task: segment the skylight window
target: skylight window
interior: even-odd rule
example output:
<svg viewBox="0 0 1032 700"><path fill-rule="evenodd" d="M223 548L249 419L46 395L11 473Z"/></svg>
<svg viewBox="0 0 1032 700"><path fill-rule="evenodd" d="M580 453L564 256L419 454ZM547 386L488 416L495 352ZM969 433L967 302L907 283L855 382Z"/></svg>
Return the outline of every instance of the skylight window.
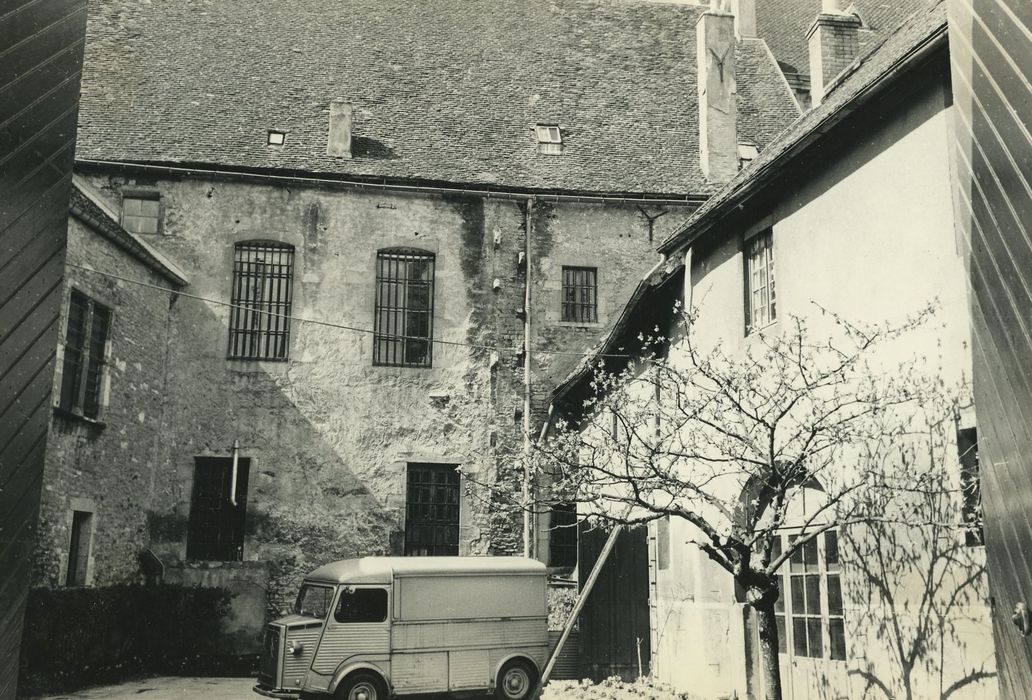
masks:
<svg viewBox="0 0 1032 700"><path fill-rule="evenodd" d="M280 146L284 145L286 134L284 131L274 130L268 130L267 145Z"/></svg>
<svg viewBox="0 0 1032 700"><path fill-rule="evenodd" d="M538 141L538 149L540 153L555 154L561 153L562 147L562 134L559 126L554 124L537 124L535 128Z"/></svg>

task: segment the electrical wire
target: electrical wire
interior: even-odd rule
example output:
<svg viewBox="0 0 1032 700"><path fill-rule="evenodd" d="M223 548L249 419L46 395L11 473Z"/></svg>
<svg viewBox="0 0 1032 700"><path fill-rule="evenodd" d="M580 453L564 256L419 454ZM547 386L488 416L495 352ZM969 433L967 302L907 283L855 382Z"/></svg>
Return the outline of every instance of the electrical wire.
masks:
<svg viewBox="0 0 1032 700"><path fill-rule="evenodd" d="M442 345L506 353L520 351L520 346L506 347L469 343L417 336L378 333L373 330L344 324L267 311L258 311L265 316L371 335L390 340L412 339ZM220 306L247 311L255 311L254 307L201 296L123 276L72 263L66 263L67 266L130 284ZM582 358L588 355L590 351L582 352L568 352L552 350L535 350L536 354L545 354L559 356L573 356ZM611 353L594 356L599 357L630 357L625 353Z"/></svg>

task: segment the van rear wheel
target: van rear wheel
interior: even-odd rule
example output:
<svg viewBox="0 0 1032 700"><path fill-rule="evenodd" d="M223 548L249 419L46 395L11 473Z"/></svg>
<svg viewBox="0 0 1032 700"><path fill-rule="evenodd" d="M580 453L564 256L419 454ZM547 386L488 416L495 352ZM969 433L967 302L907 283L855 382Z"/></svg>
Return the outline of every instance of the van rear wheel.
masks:
<svg viewBox="0 0 1032 700"><path fill-rule="evenodd" d="M532 665L523 660L516 659L506 663L499 672L495 690L495 696L497 700L523 700L529 697L533 691L536 680L536 672Z"/></svg>
<svg viewBox="0 0 1032 700"><path fill-rule="evenodd" d="M342 680L335 693L336 700L387 700L387 690L382 680L373 673L365 672L357 672Z"/></svg>

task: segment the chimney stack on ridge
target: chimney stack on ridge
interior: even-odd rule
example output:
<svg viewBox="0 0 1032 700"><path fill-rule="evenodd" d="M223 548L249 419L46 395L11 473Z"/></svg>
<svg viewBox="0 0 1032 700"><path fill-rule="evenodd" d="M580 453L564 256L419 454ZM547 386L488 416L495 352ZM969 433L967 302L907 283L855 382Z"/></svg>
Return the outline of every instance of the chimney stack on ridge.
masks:
<svg viewBox="0 0 1032 700"><path fill-rule="evenodd" d="M727 0L712 0L710 9L700 15L696 28L698 80L700 166L707 180L722 182L730 180L738 172L737 97L735 55L736 46L735 16L727 11L730 6Z"/></svg>
<svg viewBox="0 0 1032 700"><path fill-rule="evenodd" d="M831 84L857 58L859 51L859 30L861 23L858 17L845 11L841 0L822 0L822 10L815 20L808 32L810 72L811 76L811 101L813 106L818 105L825 97Z"/></svg>

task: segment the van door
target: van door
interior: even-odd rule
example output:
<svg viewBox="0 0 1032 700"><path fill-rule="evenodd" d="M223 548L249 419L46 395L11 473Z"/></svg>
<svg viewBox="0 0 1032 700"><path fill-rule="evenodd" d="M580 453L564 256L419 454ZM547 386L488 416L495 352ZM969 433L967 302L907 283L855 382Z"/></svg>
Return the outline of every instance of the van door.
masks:
<svg viewBox="0 0 1032 700"><path fill-rule="evenodd" d="M341 585L339 589L312 667L315 672L324 675L333 674L343 665L362 661L371 663L382 669L385 676L389 676L390 640L389 592L386 586L355 586Z"/></svg>

